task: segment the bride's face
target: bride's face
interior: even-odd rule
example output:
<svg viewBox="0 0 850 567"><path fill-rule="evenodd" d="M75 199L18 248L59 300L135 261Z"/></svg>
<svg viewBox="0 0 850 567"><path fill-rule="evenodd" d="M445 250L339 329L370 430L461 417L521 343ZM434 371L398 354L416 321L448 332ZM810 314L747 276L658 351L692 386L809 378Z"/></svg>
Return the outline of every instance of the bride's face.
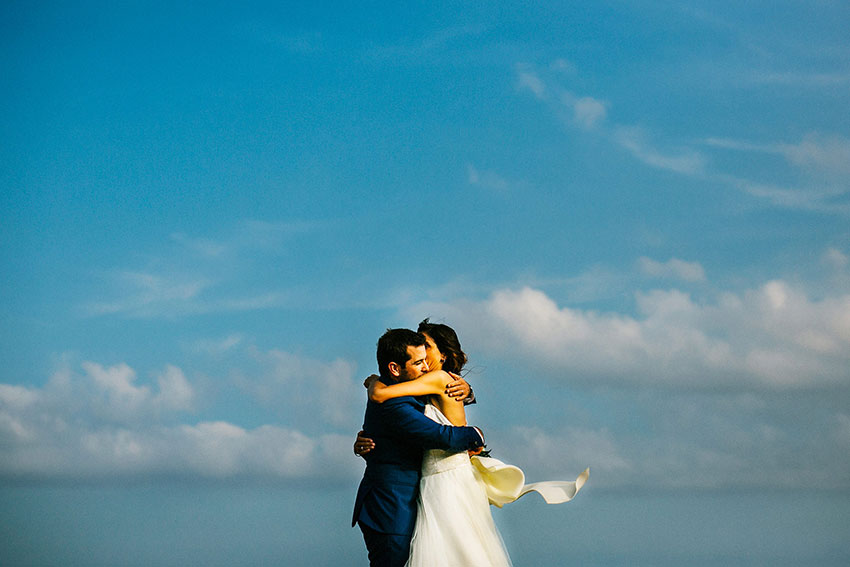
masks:
<svg viewBox="0 0 850 567"><path fill-rule="evenodd" d="M438 370L442 369L442 365L444 358L442 354L433 340L429 335L423 333L426 339L426 360L429 371Z"/></svg>

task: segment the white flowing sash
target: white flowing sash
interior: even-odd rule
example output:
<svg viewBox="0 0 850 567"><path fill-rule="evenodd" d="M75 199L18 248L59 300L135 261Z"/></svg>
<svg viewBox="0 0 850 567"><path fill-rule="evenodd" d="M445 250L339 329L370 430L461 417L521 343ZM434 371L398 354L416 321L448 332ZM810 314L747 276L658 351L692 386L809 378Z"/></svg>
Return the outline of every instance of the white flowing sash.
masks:
<svg viewBox="0 0 850 567"><path fill-rule="evenodd" d="M574 481L547 481L525 484L525 476L521 469L513 465L508 465L497 459L489 457L471 456L471 462L484 486L490 503L500 508L505 504L513 501L530 492L538 492L548 504L558 504L570 501L586 482L589 476L589 468L585 469Z"/></svg>

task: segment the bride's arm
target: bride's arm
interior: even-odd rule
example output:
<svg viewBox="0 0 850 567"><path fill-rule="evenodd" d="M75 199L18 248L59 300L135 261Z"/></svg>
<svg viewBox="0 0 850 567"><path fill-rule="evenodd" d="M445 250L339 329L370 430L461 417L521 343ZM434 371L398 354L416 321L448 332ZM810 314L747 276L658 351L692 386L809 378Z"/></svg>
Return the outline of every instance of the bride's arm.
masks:
<svg viewBox="0 0 850 567"><path fill-rule="evenodd" d="M389 399L406 396L440 395L444 393L446 384L453 380L449 374L441 370L437 370L425 374L414 380L390 385L385 384L376 378L368 386L370 400L381 403Z"/></svg>

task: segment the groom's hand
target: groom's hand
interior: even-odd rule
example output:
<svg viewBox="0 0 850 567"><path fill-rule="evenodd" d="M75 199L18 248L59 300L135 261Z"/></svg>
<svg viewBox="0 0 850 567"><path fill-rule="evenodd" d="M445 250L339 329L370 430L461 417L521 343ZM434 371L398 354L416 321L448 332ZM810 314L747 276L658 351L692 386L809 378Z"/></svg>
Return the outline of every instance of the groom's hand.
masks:
<svg viewBox="0 0 850 567"><path fill-rule="evenodd" d="M464 401L470 394L471 388L467 382L460 376L451 372L450 374L454 380L446 385L445 393L457 401Z"/></svg>
<svg viewBox="0 0 850 567"><path fill-rule="evenodd" d="M478 426L473 426L473 427L481 438L481 446L474 449L467 450L468 454L472 456L478 455L485 451L486 446L486 442L482 431Z"/></svg>
<svg viewBox="0 0 850 567"><path fill-rule="evenodd" d="M369 438L364 436L365 432L362 430L358 432L353 448L354 454L361 457L369 452L374 449L375 445L373 440Z"/></svg>

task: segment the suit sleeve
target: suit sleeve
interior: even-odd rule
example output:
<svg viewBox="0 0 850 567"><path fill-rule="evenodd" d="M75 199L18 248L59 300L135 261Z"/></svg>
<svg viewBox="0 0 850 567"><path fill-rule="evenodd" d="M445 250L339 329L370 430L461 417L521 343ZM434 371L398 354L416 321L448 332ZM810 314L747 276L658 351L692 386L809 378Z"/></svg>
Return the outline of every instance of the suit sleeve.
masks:
<svg viewBox="0 0 850 567"><path fill-rule="evenodd" d="M424 449L429 449L433 448L456 451L475 449L484 446L484 439L477 429L472 427L460 427L441 425L428 418L417 409L407 398L397 398L384 402L383 407L385 417L393 426L387 430L393 435L418 444Z"/></svg>

